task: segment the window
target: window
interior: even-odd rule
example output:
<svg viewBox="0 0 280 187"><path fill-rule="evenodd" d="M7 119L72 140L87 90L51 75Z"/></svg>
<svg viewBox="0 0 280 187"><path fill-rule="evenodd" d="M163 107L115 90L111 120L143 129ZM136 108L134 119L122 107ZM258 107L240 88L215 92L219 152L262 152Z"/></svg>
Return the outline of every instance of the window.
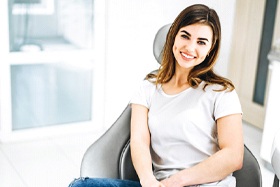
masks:
<svg viewBox="0 0 280 187"><path fill-rule="evenodd" d="M57 133L60 128L60 133L81 131L81 129L96 131L102 129L103 111L102 107L104 91L104 65L102 60L103 56L103 48L99 48L97 52L94 49L94 45L102 46L104 37L101 33L105 33L103 25L98 28L94 26L96 22L103 23L103 9L103 1L97 3L99 7L96 7L93 0L82 0L78 1L70 0L19 0L11 1L8 0L0 2L1 9L7 12L8 18L2 17L0 20L4 32L7 29L7 33L3 32L0 38L4 39L0 46L1 57L0 70L1 91L0 98L1 115L0 126L0 141L4 139L14 139L41 133L28 133L31 132L47 132L51 134ZM100 34L96 40L95 32ZM96 11L102 14L95 15ZM97 57L99 63L95 63Z"/></svg>
<svg viewBox="0 0 280 187"><path fill-rule="evenodd" d="M12 52L20 51L24 52L41 51L73 50L80 49L91 49L93 46L93 1L91 0L72 1L62 0L58 0L54 2L51 0L45 2L52 2L44 4L49 4L45 9L50 9L47 14L42 14L41 10L35 2L33 3L26 3L22 0L20 4L16 3L10 3L9 12L10 50Z"/></svg>

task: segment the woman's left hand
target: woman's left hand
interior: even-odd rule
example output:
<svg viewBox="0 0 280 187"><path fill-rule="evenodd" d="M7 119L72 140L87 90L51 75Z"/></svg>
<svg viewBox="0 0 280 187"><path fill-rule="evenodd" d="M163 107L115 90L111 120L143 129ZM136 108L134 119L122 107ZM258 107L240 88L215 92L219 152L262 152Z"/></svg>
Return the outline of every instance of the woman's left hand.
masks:
<svg viewBox="0 0 280 187"><path fill-rule="evenodd" d="M175 180L171 177L169 178L167 178L161 181L162 184L164 184L164 186L169 187L184 187L182 186L178 183L180 182Z"/></svg>

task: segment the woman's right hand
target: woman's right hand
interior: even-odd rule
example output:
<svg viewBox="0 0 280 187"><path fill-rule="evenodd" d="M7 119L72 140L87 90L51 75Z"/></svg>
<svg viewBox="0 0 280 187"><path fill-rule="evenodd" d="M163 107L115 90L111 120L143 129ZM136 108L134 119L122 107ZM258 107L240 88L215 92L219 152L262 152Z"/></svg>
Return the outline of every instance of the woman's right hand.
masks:
<svg viewBox="0 0 280 187"><path fill-rule="evenodd" d="M165 187L162 183L158 181L154 178L153 179L149 179L141 180L140 181L142 187Z"/></svg>

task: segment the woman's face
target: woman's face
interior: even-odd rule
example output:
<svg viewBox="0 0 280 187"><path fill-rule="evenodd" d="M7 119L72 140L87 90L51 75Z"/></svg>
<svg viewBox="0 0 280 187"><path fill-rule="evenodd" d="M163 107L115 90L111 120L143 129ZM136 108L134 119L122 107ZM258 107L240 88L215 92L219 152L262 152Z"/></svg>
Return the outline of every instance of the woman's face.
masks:
<svg viewBox="0 0 280 187"><path fill-rule="evenodd" d="M176 60L177 61L176 66L178 66L189 70L193 68L195 66L203 62L206 57L210 51L212 44L213 32L210 26L203 24L196 23L198 24L194 24L183 27L179 30L175 38L174 44L173 47L173 53Z"/></svg>

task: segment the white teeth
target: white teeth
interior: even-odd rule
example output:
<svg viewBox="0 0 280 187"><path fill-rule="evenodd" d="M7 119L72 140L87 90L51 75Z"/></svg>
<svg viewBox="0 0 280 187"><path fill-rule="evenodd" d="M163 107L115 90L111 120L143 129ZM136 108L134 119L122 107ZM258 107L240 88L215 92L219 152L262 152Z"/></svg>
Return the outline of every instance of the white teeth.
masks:
<svg viewBox="0 0 280 187"><path fill-rule="evenodd" d="M194 56L192 56L182 53L183 56L189 59L194 59Z"/></svg>

